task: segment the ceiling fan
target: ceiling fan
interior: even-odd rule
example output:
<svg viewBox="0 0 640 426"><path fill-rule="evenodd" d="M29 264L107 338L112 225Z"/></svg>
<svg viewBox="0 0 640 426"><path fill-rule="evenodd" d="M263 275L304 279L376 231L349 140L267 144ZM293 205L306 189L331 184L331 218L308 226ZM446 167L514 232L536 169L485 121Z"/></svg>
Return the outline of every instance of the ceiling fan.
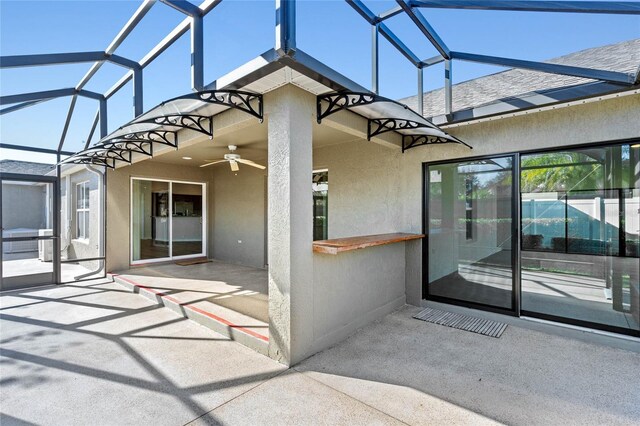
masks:
<svg viewBox="0 0 640 426"><path fill-rule="evenodd" d="M205 167L225 162L229 162L231 170L235 172L239 170L239 166L238 163L240 163L260 169L265 169L266 167L262 165L256 163L250 160L242 159L240 155L235 153L237 146L233 145L228 146L230 153L224 155L224 159L213 161L202 165L199 167Z"/></svg>

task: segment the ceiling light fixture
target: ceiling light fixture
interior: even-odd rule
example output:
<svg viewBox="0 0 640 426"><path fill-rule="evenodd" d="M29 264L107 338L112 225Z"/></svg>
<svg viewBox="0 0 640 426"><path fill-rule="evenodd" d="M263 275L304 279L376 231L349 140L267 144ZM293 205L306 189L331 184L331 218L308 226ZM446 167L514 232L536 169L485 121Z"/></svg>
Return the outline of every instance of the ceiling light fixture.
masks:
<svg viewBox="0 0 640 426"><path fill-rule="evenodd" d="M181 158L184 160L192 160L192 157L185 156Z"/></svg>

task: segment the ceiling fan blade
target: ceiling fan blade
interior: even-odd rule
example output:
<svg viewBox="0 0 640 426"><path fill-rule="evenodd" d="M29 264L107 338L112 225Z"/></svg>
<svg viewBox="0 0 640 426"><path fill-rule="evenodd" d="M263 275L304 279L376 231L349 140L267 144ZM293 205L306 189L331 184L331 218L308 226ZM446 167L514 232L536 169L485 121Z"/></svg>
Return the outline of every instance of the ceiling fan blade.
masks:
<svg viewBox="0 0 640 426"><path fill-rule="evenodd" d="M213 165L227 161L228 160L218 160L216 161L211 162L200 166L201 167L206 167L212 165Z"/></svg>
<svg viewBox="0 0 640 426"><path fill-rule="evenodd" d="M242 159L238 159L237 161L243 164L258 168L263 170L267 168L266 167L262 165L256 163L250 160Z"/></svg>
<svg viewBox="0 0 640 426"><path fill-rule="evenodd" d="M233 161L229 161L230 165L232 171L237 172L239 169L238 163L237 162L232 160Z"/></svg>

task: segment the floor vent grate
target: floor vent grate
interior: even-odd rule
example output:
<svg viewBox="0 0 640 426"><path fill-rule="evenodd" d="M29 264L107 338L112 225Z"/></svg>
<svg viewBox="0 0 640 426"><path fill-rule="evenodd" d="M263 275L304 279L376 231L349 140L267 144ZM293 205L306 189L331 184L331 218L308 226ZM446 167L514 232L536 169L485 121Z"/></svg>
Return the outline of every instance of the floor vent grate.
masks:
<svg viewBox="0 0 640 426"><path fill-rule="evenodd" d="M448 312L430 308L427 308L414 316L415 319L421 320L432 323L472 332L496 338L500 338L507 326L507 324L491 320L483 319L457 313Z"/></svg>

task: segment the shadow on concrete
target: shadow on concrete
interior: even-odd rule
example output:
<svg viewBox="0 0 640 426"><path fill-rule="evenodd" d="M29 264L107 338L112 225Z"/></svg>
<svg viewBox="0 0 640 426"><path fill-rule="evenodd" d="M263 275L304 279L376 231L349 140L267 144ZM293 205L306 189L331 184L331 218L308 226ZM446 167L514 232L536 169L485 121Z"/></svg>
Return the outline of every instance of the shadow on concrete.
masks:
<svg viewBox="0 0 640 426"><path fill-rule="evenodd" d="M415 320L411 317L422 309L408 306L357 332L347 340L302 362L294 369L385 412L407 423L437 424L448 423L478 424L493 420L508 424L632 424L640 418L640 406L636 403L640 391L640 383L637 379L638 354L618 349L608 348L512 326L498 339ZM445 414L452 406L461 408L461 418L447 418Z"/></svg>
<svg viewBox="0 0 640 426"><path fill-rule="evenodd" d="M145 339L165 341L204 342L214 344L218 342L231 342L228 338L211 333L212 337L196 337L163 335L162 327L188 321L184 318L174 318L137 327L133 326L141 317L162 309L162 306L141 306L136 299L132 308L118 302L117 295L132 293L117 289L118 285L102 281L97 284L76 285L20 290L1 293L3 304L0 314L0 319L3 323L0 353L0 362L3 372L0 382L4 393L14 392L19 388L32 389L54 380L51 369L105 381L168 396L179 401L196 418L207 415L207 422L217 423L210 413L213 408L204 406L195 400L195 396L212 390L229 389L266 380L279 373L271 370L188 386L179 385L129 343L137 339ZM62 338L62 333L91 338L93 345L111 343L116 345L151 378L144 378L123 371L117 372L79 364L75 358L60 359L61 352L85 344L68 337ZM55 312L67 312L72 309L80 309L71 323L61 314L61 322L43 318L55 316ZM30 424L5 413L2 417L2 424ZM128 324L128 330L119 332L109 329L109 324ZM60 343L49 344L39 341L52 337L59 338ZM105 296L94 301L78 300L88 296ZM189 353L184 353L184 367L189 370ZM19 370L19 374L8 373L12 367ZM158 330L158 335L148 334L152 330ZM39 346L39 351L28 350ZM50 305L43 311L45 303ZM212 356L217 352L212 348ZM70 294L60 295L62 291ZM41 309L34 314L34 309Z"/></svg>

